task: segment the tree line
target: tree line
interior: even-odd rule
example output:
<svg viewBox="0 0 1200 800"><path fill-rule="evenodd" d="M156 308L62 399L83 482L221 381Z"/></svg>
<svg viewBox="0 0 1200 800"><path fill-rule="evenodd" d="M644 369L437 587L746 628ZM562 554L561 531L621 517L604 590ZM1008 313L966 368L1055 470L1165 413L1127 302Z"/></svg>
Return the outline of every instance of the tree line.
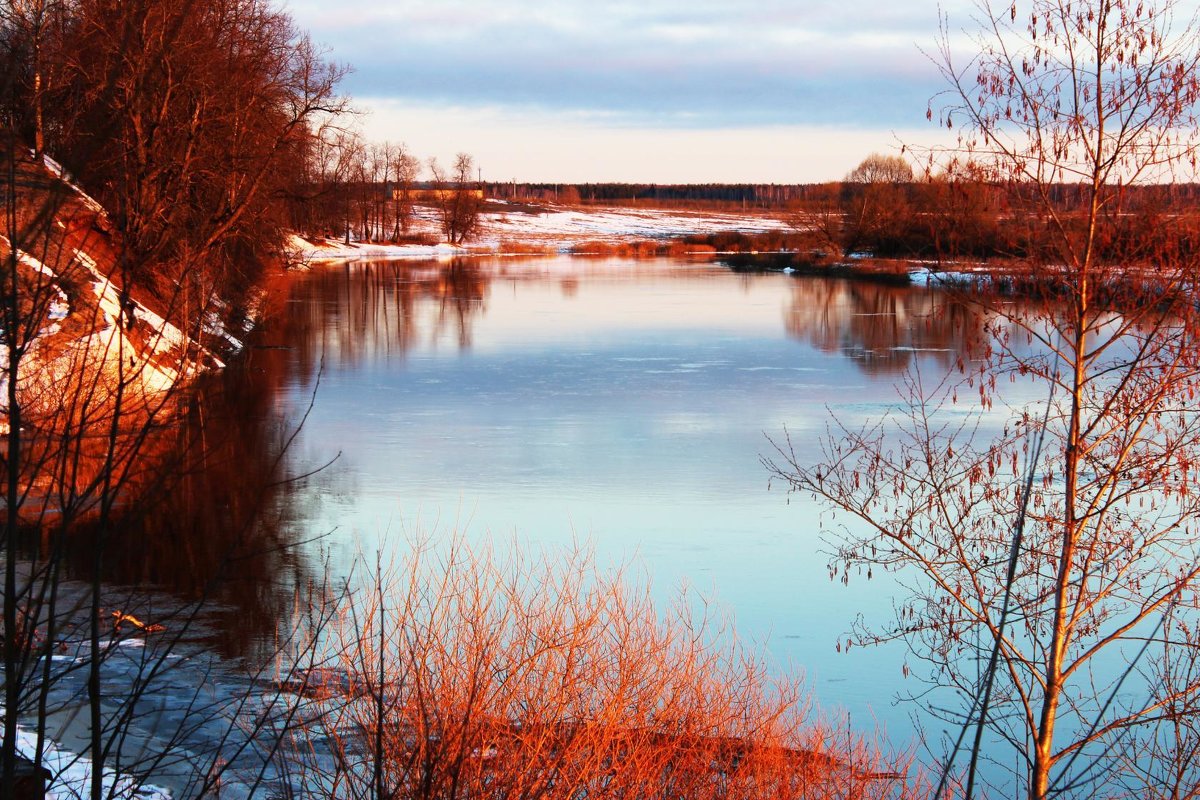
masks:
<svg viewBox="0 0 1200 800"><path fill-rule="evenodd" d="M1028 181L1003 179L989 172L983 163L966 158L917 169L902 156L872 154L846 175L843 182L823 186L792 207L794 226L811 232L811 245L844 257L859 251L878 256L944 260L1005 259L1034 262L1048 257L1047 244L1055 240L1059 226L1075 228L1089 224L1090 187L1083 183L1056 181L1037 185ZM1200 216L1195 209L1200 187L1192 183L1148 183L1120 186L1118 201L1104 206L1096 252L1110 262L1141 263L1168 248L1195 253L1200 239Z"/></svg>
<svg viewBox="0 0 1200 800"><path fill-rule="evenodd" d="M1034 198L1025 195L1034 188L988 174L983 165L965 161L921 164L915 157L872 153L839 181L804 184L689 184L671 185L624 183L485 183L488 196L516 201L575 205L640 203L721 210L758 210L785 214L800 237L790 237L783 246L818 251L831 258L844 258L854 253L866 253L883 258L913 258L946 261L980 259L1037 259L1054 223L1050 215L1029 211ZM1111 257L1139 259L1167 245L1195 248L1200 240L1200 183L1166 181L1122 186L1120 208L1109 207L1108 239L1102 244ZM1060 181L1036 187L1050 206L1070 220L1086 211L1089 189L1085 183Z"/></svg>
<svg viewBox="0 0 1200 800"><path fill-rule="evenodd" d="M463 244L480 232L480 217L486 192L477 180L475 162L471 155L459 152L450 168L445 168L434 158L424 161L399 142L368 142L360 133L347 129L335 118L315 128L310 139L311 157L305 163L301 178L290 187L284 199L291 229L308 236L389 243L435 243L426 235L413 233L414 205L432 206L444 239L451 244Z"/></svg>
<svg viewBox="0 0 1200 800"><path fill-rule="evenodd" d="M8 73L2 100L4 121L17 145L29 147L37 160L50 154L107 212L120 242L119 279L125 290L147 293L162 307L201 309L214 288L235 304L254 285L269 257L278 253L291 221L281 200L294 193L314 156L314 132L348 107L337 87L346 69L327 60L319 48L281 11L263 0L132 0L15 0L4 5L0 44ZM189 302L176 304L171 296L185 293Z"/></svg>
<svg viewBox="0 0 1200 800"><path fill-rule="evenodd" d="M148 295L159 308L179 315L189 308L193 330L210 294L218 291L224 304L238 310L266 267L281 252L289 232L397 242L407 237L420 179L426 174L443 233L453 245L476 234L481 203L473 193L475 167L470 155L460 154L450 169L419 159L402 144L368 142L350 127L349 100L337 88L348 67L330 61L285 12L265 0L9 0L0 19L0 53L7 70L0 111L13 146L27 147L36 161L49 156L106 209L122 247L117 279L126 291ZM189 295L186 303L174 302L180 291Z"/></svg>
<svg viewBox="0 0 1200 800"><path fill-rule="evenodd" d="M616 204L641 201L658 202L743 204L757 208L778 208L788 203L806 199L820 184L733 184L711 183L678 184L630 183L529 183L513 182L486 182L488 195L507 199L549 201L568 203L591 202Z"/></svg>

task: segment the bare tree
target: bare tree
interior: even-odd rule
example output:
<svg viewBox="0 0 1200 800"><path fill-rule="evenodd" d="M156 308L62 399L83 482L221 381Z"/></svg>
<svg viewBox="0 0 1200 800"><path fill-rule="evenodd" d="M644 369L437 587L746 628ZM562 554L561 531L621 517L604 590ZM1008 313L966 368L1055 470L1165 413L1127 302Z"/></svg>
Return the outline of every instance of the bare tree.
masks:
<svg viewBox="0 0 1200 800"><path fill-rule="evenodd" d="M430 160L429 167L433 180L435 199L442 223L443 232L450 244L461 244L478 235L480 228L480 215L483 204L482 189L477 186L474 180L474 162L471 156L465 153L458 153L451 174L447 175L434 158Z"/></svg>
<svg viewBox="0 0 1200 800"><path fill-rule="evenodd" d="M7 49L3 107L17 109L32 95L21 77L33 71L33 96L46 91L46 125L36 113L29 148L24 125L4 125L3 226L0 236L0 350L4 382L4 576L3 580L4 734L0 749L0 795L14 797L20 723L34 728L33 762L43 763L54 716L72 707L86 725L90 778L78 790L94 798L134 790L146 774L177 758L189 727L245 697L205 704L201 683L182 699L183 719L155 752L131 753L128 744L145 718L144 701L170 670L200 605L182 602L165 633L113 683L112 664L122 661L122 639L160 623L121 602L114 617L105 575L115 549L132 546L122 522L137 516L195 454L174 448L171 431L190 398L191 380L215 358L215 320L226 316L252 278L242 270L263 264L251 231L267 240L282 236L270 190L315 114L341 106L332 89L339 74L284 17L256 0L120 3L82 2L26 5L70 16L69 24L38 27L35 37L55 35L54 47ZM40 153L43 138L95 185L117 213L109 217ZM211 771L192 775L203 789L219 778L221 752L204 754ZM24 16L4 16L6 42L25 34ZM63 79L39 90L36 75L53 71ZM111 784L114 773L132 775L120 791ZM66 580L68 564L76 568L81 584Z"/></svg>
<svg viewBox="0 0 1200 800"><path fill-rule="evenodd" d="M912 212L922 221L928 247L940 264L966 257L1006 256L1012 258L1017 256L1019 247L1002 232L1001 217L1004 210L1004 191L992 184L986 172L967 161L936 171L931 170L919 186L918 202Z"/></svg>
<svg viewBox="0 0 1200 800"><path fill-rule="evenodd" d="M278 252L284 239L284 219L275 196L278 181L301 156L310 126L346 107L335 86L345 70L326 61L319 49L282 14L262 0L208 0L182 3L148 0L113 5L105 0L78 0L71 25L64 26L62 78L49 99L55 115L53 150L83 186L107 209L122 238L122 285L156 294L162 304L181 287L194 295L188 303L193 308L214 284L226 292L252 284L265 254Z"/></svg>
<svg viewBox="0 0 1200 800"><path fill-rule="evenodd" d="M421 166L420 161L407 150L404 145L397 145L392 152L392 172L394 179L392 198L395 210L395 228L392 235L393 241L398 241L403 233L407 232L411 224L412 216L412 188L420 174Z"/></svg>
<svg viewBox="0 0 1200 800"><path fill-rule="evenodd" d="M812 188L808 197L794 203L789 208L787 224L805 239L805 247L822 256L844 254L843 237L845 214L841 200L843 187L837 183L826 183Z"/></svg>
<svg viewBox="0 0 1200 800"><path fill-rule="evenodd" d="M22 85L13 96L15 101L10 113L19 126L30 130L35 156L40 159L45 152L45 104L47 95L62 67L61 53L53 52L62 39L61 30L66 13L65 4L59 0L11 0L0 6L0 19L4 20L5 44L9 49L21 52L22 57L8 62L21 70L9 78Z"/></svg>
<svg viewBox="0 0 1200 800"><path fill-rule="evenodd" d="M871 153L857 167L847 174L845 178L845 182L868 184L902 184L912 182L914 175L911 165L901 156L887 155L876 153Z"/></svg>
<svg viewBox="0 0 1200 800"><path fill-rule="evenodd" d="M1191 410L1200 382L1195 256L1176 230L1153 247L1113 247L1130 183L1176 179L1195 167L1200 38L1191 22L1175 20L1174 4L1097 0L981 3L977 55L965 65L956 61L956 35L944 26L938 60L949 86L939 121L961 131L958 148L930 155L951 169L968 160L1007 186L1012 211L1042 221L1025 303L1004 302L982 289L973 296L991 337L963 366L965 382L929 386L916 375L907 385L904 414L859 428L835 427L816 462L784 445L773 469L796 489L813 494L857 520L836 545L835 574L843 579L880 569L898 571L913 593L897 601L898 619L885 627L857 630L859 641L903 640L927 666L921 677L962 696L966 749L1000 763L1029 798L1149 792L1152 753L1169 754L1170 725L1181 726L1178 752L1187 762L1199 684L1194 671L1178 668L1193 650L1200 557L1195 469L1200 462L1200 418ZM975 435L976 423L946 412L964 390L978 397L978 414L1005 402L1008 378L1042 387L1043 401L1011 407L1011 421L991 440ZM1189 768L1176 786L1194 794L1197 775ZM1082 202L1064 202L1063 182L1075 183ZM972 757L964 788L969 796L977 780Z"/></svg>
<svg viewBox="0 0 1200 800"><path fill-rule="evenodd" d="M843 252L846 256L861 248L867 248L877 252L892 247L902 233L909 216L908 188L913 183L913 169L901 156L890 156L875 153L870 155L845 177L841 187L841 202L843 218L840 237Z"/></svg>

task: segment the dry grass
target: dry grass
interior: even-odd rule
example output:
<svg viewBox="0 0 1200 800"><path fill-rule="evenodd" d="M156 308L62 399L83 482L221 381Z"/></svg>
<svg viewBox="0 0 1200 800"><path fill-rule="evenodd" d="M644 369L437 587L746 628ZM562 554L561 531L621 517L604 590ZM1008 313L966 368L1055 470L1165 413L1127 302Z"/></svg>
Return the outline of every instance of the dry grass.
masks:
<svg viewBox="0 0 1200 800"><path fill-rule="evenodd" d="M708 244L694 243L687 240L675 239L673 240L638 240L626 241L588 240L571 245L569 251L572 256L638 258L652 258L665 256L710 255L718 251Z"/></svg>
<svg viewBox="0 0 1200 800"><path fill-rule="evenodd" d="M552 245L541 243L534 243L518 240L502 240L495 249L496 254L505 255L554 255L558 253L558 248Z"/></svg>
<svg viewBox="0 0 1200 800"><path fill-rule="evenodd" d="M303 777L306 783L325 785L333 797L472 798L476 797L549 798L818 798L902 796L910 789L865 741L837 734L817 718L798 679L772 674L761 655L737 640L729 625L703 599L684 593L665 611L655 607L646 584L596 570L591 554L582 550L530 559L513 548L501 557L455 542L442 548L418 547L398 567L365 569L366 584L342 613L319 676L327 699L308 734L333 746L335 769Z"/></svg>

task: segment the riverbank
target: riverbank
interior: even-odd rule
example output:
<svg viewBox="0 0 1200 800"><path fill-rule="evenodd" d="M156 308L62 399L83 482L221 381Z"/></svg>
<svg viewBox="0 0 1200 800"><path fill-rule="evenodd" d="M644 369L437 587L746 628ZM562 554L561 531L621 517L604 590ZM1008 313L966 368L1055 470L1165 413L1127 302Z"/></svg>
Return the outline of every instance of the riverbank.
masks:
<svg viewBox="0 0 1200 800"><path fill-rule="evenodd" d="M861 253L845 259L805 248L806 232L797 228L795 219L779 212L705 212L668 209L516 203L492 200L482 215L481 235L462 246L443 242L435 208L416 206L409 230L400 242L291 236L286 259L293 265L372 259L395 260L448 260L475 257L527 257L541 255L632 258L679 257L712 257L736 272L780 272L792 275L843 278L889 284L926 286L957 285L988 275L1024 272L1023 265L989 265L984 263L875 258Z"/></svg>
<svg viewBox="0 0 1200 800"><path fill-rule="evenodd" d="M240 347L240 340L227 329L227 320L222 314L226 300L211 292L209 307L191 315L183 314L176 304L120 280L121 243L107 212L68 178L60 166L47 156L42 161L29 157L15 159L14 227L0 235L0 257L11 260L16 270L15 307L18 340L10 343L22 354L17 376L18 396L26 419L63 404L65 395L86 385L93 405L119 390L125 400L135 397L144 402L190 380L199 372L222 363L222 356ZM0 353L0 389L7 378L8 347ZM177 320L181 316L202 319L198 326L185 325ZM7 409L0 409L7 427Z"/></svg>
<svg viewBox="0 0 1200 800"><path fill-rule="evenodd" d="M301 261L315 261L366 258L447 258L475 255L529 255L571 253L581 255L624 255L639 244L651 246L678 243L678 252L713 253L717 249L706 242L694 241L689 246L686 240L725 234L759 235L792 231L789 222L780 215L695 212L667 209L642 209L623 207L576 207L550 204L534 205L491 200L481 215L481 235L461 247L444 243L435 208L415 206L412 222L401 243L293 237L289 248L291 257Z"/></svg>
<svg viewBox="0 0 1200 800"><path fill-rule="evenodd" d="M188 647L185 658L164 657L163 664L170 664L169 672L150 659L156 648L170 643L150 636L145 649L131 647L121 651L118 657L105 660L102 685L112 691L105 696L114 709L137 714L137 730L125 738L137 742L137 749L147 753L155 753L173 741L181 747L180 751L194 760L199 753L211 752L212 743L220 740L220 721L209 706L202 706L203 726L209 726L209 730L203 730L199 720L182 716L195 691L202 691L205 697L225 698L252 697L255 703L272 695L270 684L252 685L225 673L230 664L217 663L211 659L211 653L203 653L201 658ZM433 324L429 320L440 319L447 325L445 329L460 347L471 341L473 328L481 319L485 304L493 308L494 319L502 319L506 316L500 312L500 295L508 296L508 292L489 292L487 283L480 281L472 282L469 278L464 282L430 281L428 287L416 286L417 292L410 298L419 306L432 312L436 308L438 313L415 313L404 318L422 324ZM709 362L712 354L705 355L698 353L680 359L667 370L659 369L663 354L632 352L613 363L629 365L642 365L626 375L629 380L616 380L612 385L630 387L630 382L646 379L653 381L662 380L675 381L673 378L654 378L655 375L695 375L698 370L721 369L721 364L728 360L730 374L747 377L752 381L765 380L776 372L784 370L785 365L773 362L748 364L746 372L731 369L741 356ZM186 538L182 533L178 535L171 529L155 525L146 529L147 536L134 535L123 540L139 550L150 550L153 544L162 549L176 549L183 543L189 555L183 560L191 571L196 572L198 558L194 551L206 549L220 552L221 548L214 545L215 538L210 536ZM217 433L216 415L211 414L211 409L205 409L205 423L196 429L207 438L194 437L204 449L196 455L203 455L206 465L227 462L235 465L239 484L248 483L246 475L252 471L248 466L253 460L242 455L214 458L212 449ZM205 515L213 515L215 524L224 529L238 529L238 525L232 524L216 510L223 505L240 505L238 495L231 496L231 491L226 488L211 495L200 495L201 499L181 507L180 517L193 518ZM720 287L711 287L714 302L706 306L709 310L705 312L713 327L729 324L730 319L751 318L757 313L729 314L730 299L735 296L739 300L745 299L744 286L736 290L730 282ZM644 303L648 319L659 320L663 316L661 310L671 305L662 298L648 294L644 285L624 300L599 302L596 309L628 309ZM304 353L317 353L315 349L300 347L296 341L289 341L277 350L256 349L254 344L247 352L248 361L252 357L254 370L261 371L269 368L268 362L275 358L304 360ZM130 573L127 582L133 592L148 592L148 581L165 581L169 591L183 591L178 580L164 580L164 576L173 574L148 557L140 571ZM580 311L588 306L580 301L591 296L592 288L585 283L581 299L578 282L555 279L552 296L576 297L566 315L572 319L580 318ZM124 697L125 690L150 674L165 691L170 701L157 706L158 698L147 695L140 697ZM584 262L574 261L571 269L606 269L611 265L618 270L619 283L628 287L630 271L628 262ZM684 408L674 412L668 429L676 435L695 428L698 421ZM321 320L320 309L329 307L323 302L312 307L313 316L300 313L298 306L288 306L285 314L293 325ZM165 622L168 636L173 635L177 628L168 620L144 613L135 607L123 604L106 604L106 609L119 608L127 611L131 610L148 623ZM64 731L61 737L66 745L79 752L87 752L89 743L84 736L86 730ZM145 771L152 782L177 790L183 783L160 770L152 768ZM63 690L76 698L83 696L85 689L79 681L84 675L80 672L64 679ZM346 328L346 342L356 344L352 351L364 346L370 347L372 339L364 337L362 328ZM252 438L241 425L254 413L228 414L236 423L234 438L241 440ZM321 271L316 270L308 275L280 275L279 279L283 284L319 279L327 275ZM386 257L377 246L363 246L355 249L358 255L350 257ZM182 722L188 731L194 730L198 733L195 741L175 738ZM268 395L260 404L252 404L250 408L277 407L277 395ZM278 563L267 563L262 570L263 575L275 576L282 572ZM506 453L510 456L517 449L505 446L497 458L486 459L490 463L503 463ZM237 793L232 772L224 779L224 793ZM663 221L662 227L681 226L695 218L686 216L670 222ZM523 311L511 317L522 319L545 319L539 313ZM389 343L402 341L395 329L388 329L383 335ZM584 237L593 235L594 231L577 229L573 235L581 242L590 241ZM435 256L454 255L457 251L432 245ZM422 452L421 446L414 445L410 447L392 447L391 452ZM108 320L108 327L120 328L120 305L116 308L117 316ZM755 442L766 425L760 421L752 424ZM776 297L767 302L770 319L776 318ZM677 278L681 281L690 281L691 269L683 268ZM455 465L455 473L465 468L457 457L445 461ZM409 258L430 258L429 252L409 252ZM574 393L578 396L592 396L596 390L592 387ZM537 463L552 463L553 456L538 455ZM86 553L86 546L80 546L78 539L72 539L72 548ZM540 511L544 511L547 506L545 499L534 497ZM683 470L666 469L654 471L663 474L680 474ZM266 546L253 548L256 552L269 549L278 543L269 541ZM304 531L323 529L327 526L306 524ZM417 426L426 431L430 425L423 416ZM744 519L753 515L742 508L736 516ZM287 474L306 474L305 468L290 469ZM245 764L245 771L253 774L258 764ZM730 530L734 529L734 522L727 520L721 525ZM727 274L720 274L720 280L735 281L734 277ZM609 241L615 246L621 242L620 238L614 235ZM660 344L664 341L662 336L657 335L649 337ZM580 480L579 485L594 485L596 481ZM395 431L396 425L381 426L382 430ZM519 492L510 492L514 497L528 491L527 485ZM526 444L538 442L537 436L529 436ZM797 309L808 308L809 302L797 303ZM690 235L685 228L673 228L685 236ZM717 220L722 224L732 224L737 221L727 219ZM718 483L729 486L733 481L722 478ZM437 336L437 330L425 328L426 333ZM315 418L305 424L317 426L320 422ZM603 437L612 440L620 439L619 434ZM555 453L561 452L560 445L554 445L552 449ZM795 335L802 335L800 328L793 326ZM456 396L463 392L457 386L452 394ZM596 447L579 448L591 452L596 452ZM705 399L705 403L711 403L713 395L709 394ZM844 695L846 689L838 687L837 694ZM396 396L393 391L388 402L395 402ZM521 525L522 530L533 530L532 526ZM369 525L365 522L359 528L367 531ZM426 338L414 336L409 343ZM130 658L127 653L137 653L137 659ZM378 439L381 435L378 430L371 435ZM714 227L709 231L719 233L722 229ZM709 268L709 272L720 273L724 271ZM433 268L430 272L452 271ZM633 728L640 729L642 723L634 723ZM561 405L563 401L560 396L554 403ZM488 404L500 408L504 403ZM134 316L140 319L143 315L138 311ZM426 464L422 467L428 471L432 465ZM333 246L325 246L326 255ZM358 308L357 304L351 304L346 308ZM243 620L249 615L243 611L241 615ZM480 342L485 334L479 330ZM665 446L655 450L672 450ZM452 481L446 480L445 485L454 485ZM253 781L247 780L242 785L250 785ZM688 403L688 409L699 403ZM694 315L687 314L688 320L694 319ZM636 216L628 224L636 224ZM291 374L280 372L281 378ZM755 344L756 353L762 345ZM742 397L745 393L738 391L737 396ZM107 613L101 616L107 623ZM344 433L341 438L348 440L348 436ZM380 403L377 407L384 407L387 403ZM636 338L641 339L643 334L639 333ZM556 490L556 497L562 490ZM78 716L77 721L86 717Z"/></svg>

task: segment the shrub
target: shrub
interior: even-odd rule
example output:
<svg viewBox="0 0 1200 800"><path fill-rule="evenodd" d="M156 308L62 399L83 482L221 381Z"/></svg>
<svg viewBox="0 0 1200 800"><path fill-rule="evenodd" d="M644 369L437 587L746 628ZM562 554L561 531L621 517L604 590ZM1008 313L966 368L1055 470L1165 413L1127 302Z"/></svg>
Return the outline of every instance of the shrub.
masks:
<svg viewBox="0 0 1200 800"><path fill-rule="evenodd" d="M585 550L535 559L510 551L501 559L454 542L441 552L419 546L395 570L377 565L344 613L325 662L345 674L336 684L353 688L315 722L315 739L333 742L335 769L319 777L332 796L430 798L485 797L688 797L822 797L885 795L895 793L898 777L851 764L876 764L861 741L844 741L835 752L830 731L815 720L798 679L772 677L762 657L744 646L704 600L683 592L665 613L655 609L647 585L598 571Z"/></svg>

